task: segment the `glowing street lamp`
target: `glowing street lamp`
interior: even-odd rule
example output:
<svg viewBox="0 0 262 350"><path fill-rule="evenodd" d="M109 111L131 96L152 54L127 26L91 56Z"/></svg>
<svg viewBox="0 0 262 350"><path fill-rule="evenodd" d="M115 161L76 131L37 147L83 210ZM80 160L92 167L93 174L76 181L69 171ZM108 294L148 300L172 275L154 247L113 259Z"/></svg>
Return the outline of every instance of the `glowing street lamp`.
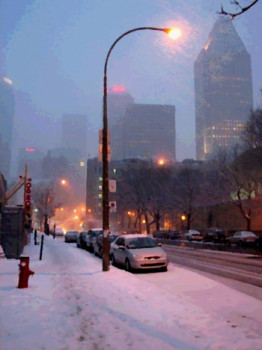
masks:
<svg viewBox="0 0 262 350"><path fill-rule="evenodd" d="M167 33L170 38L174 40L176 40L180 38L182 34L181 30L178 28L173 28L169 29Z"/></svg>
<svg viewBox="0 0 262 350"><path fill-rule="evenodd" d="M61 178L60 183L62 186L66 186L68 183L66 179L62 179Z"/></svg>
<svg viewBox="0 0 262 350"><path fill-rule="evenodd" d="M157 162L157 164L161 166L165 164L165 160L162 158L160 158Z"/></svg>
<svg viewBox="0 0 262 350"><path fill-rule="evenodd" d="M184 232L184 223L186 219L186 217L187 216L183 215L181 217L181 224L182 228L181 226L182 232Z"/></svg>
<svg viewBox="0 0 262 350"><path fill-rule="evenodd" d="M103 196L103 204L102 202L103 213L103 271L109 271L109 260L110 246L108 232L109 234L109 190L108 167L108 129L107 106L107 67L110 55L112 51L115 46L121 39L127 35L137 31L146 30L160 31L165 33L174 40L179 38L181 35L181 31L177 28L168 28L146 27L139 27L128 31L119 36L113 43L110 48L107 54L104 67L103 90L103 119L102 142L102 155L103 175L102 182L103 186L102 190Z"/></svg>

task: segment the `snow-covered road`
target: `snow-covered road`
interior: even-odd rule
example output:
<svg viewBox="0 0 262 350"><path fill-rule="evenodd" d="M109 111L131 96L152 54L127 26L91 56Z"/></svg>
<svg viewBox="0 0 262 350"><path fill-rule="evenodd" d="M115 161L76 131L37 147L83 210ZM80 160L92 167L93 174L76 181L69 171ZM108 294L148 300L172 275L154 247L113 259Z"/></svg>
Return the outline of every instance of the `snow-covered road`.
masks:
<svg viewBox="0 0 262 350"><path fill-rule="evenodd" d="M0 350L36 350L41 349L82 350L127 349L138 350L146 348L154 350L159 348L164 350L175 349L187 350L192 349L261 350L262 338L262 302L198 274L170 264L168 272L140 274L132 274L114 267L108 272L102 272L102 261L85 251L76 248L75 244L66 244L61 240L55 240L46 236L42 262L38 260L40 246L28 245L23 252L31 257L30 267L36 273L29 281L29 289L20 290L16 288L18 279L18 260L0 259Z"/></svg>

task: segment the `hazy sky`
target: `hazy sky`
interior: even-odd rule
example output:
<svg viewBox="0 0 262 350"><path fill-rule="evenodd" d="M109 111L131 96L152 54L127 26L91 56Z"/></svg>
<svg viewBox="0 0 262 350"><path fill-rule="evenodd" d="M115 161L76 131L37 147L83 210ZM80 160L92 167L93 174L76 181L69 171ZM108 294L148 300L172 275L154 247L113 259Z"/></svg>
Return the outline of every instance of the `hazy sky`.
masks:
<svg viewBox="0 0 262 350"><path fill-rule="evenodd" d="M215 21L221 2L231 10L232 6L225 0L103 0L0 0L0 60L2 73L12 79L14 88L20 92L27 94L32 108L27 113L22 109L17 111L18 124L33 118L38 128L36 134L42 129L48 136L34 135L30 138L30 146L49 148L56 144L56 123L64 112L86 113L90 124L95 130L101 126L102 114L103 69L106 56L111 45L117 37L126 31L141 26L153 26L160 27L179 26L183 34L179 41L172 41L162 32L144 31L130 34L118 43L111 55L108 68L108 86L123 85L138 103L172 104L176 106L177 160L195 157L195 127L193 65L196 58L202 48ZM236 28L251 56L253 69L254 107L261 103L262 73L262 6L260 1L254 8L233 21ZM16 146L26 143L27 131L21 139L22 126L17 125ZM97 145L92 141L89 154L95 155Z"/></svg>

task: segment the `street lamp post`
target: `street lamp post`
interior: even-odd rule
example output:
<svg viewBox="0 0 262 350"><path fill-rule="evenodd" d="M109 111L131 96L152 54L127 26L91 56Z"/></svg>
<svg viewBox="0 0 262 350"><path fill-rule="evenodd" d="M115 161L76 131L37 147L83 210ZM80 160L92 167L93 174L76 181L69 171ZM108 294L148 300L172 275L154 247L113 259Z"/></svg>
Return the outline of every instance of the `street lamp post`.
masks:
<svg viewBox="0 0 262 350"><path fill-rule="evenodd" d="M104 67L103 94L103 120L102 143L102 150L103 180L102 184L103 184L102 192L103 196L103 254L103 271L109 271L109 262L110 246L108 232L109 234L109 189L108 166L108 129L107 106L107 67L109 58L112 51L116 44L124 37L129 34L137 31L146 30L162 31L169 35L175 39L179 37L180 33L179 29L166 28L146 27L139 27L128 31L124 33L116 39L110 48L107 54Z"/></svg>

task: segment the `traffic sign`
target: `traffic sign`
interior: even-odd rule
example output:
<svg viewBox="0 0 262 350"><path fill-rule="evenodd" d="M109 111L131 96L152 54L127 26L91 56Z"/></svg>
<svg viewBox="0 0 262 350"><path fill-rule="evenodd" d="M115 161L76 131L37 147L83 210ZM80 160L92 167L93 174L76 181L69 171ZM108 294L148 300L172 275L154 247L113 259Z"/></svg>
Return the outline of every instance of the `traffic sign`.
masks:
<svg viewBox="0 0 262 350"><path fill-rule="evenodd" d="M116 210L116 201L110 201L109 204L110 212L113 213L114 212L115 214Z"/></svg>
<svg viewBox="0 0 262 350"><path fill-rule="evenodd" d="M109 180L109 192L114 193L116 192L116 180Z"/></svg>

